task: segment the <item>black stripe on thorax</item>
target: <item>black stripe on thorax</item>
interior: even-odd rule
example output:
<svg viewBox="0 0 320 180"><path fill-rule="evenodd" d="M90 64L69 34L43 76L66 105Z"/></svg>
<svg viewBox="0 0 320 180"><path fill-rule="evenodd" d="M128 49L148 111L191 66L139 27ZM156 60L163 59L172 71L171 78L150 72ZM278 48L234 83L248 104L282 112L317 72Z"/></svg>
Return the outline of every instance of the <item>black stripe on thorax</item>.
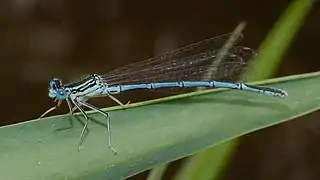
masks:
<svg viewBox="0 0 320 180"><path fill-rule="evenodd" d="M65 87L70 89L71 91L71 93L75 93L82 92L96 85L96 80L94 76L92 75L78 82L66 85Z"/></svg>

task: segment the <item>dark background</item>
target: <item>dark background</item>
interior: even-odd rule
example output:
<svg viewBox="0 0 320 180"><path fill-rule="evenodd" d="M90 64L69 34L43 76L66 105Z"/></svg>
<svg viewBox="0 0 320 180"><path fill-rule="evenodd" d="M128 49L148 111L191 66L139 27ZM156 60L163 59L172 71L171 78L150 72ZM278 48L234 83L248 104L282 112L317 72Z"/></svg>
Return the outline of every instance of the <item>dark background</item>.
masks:
<svg viewBox="0 0 320 180"><path fill-rule="evenodd" d="M289 0L263 0L259 1L251 0L229 0L211 1L207 0L187 1L157 0L152 1L94 0L90 1L80 0L1 0L0 5L0 31L1 87L0 91L1 101L1 117L0 126L36 118L53 104L47 95L48 80L53 76L61 78L67 82L87 73L103 73L131 62L143 60L163 52L192 42L232 31L243 20L248 23L244 33L246 38L240 43L253 48L257 48L289 3ZM243 139L235 155L234 159L224 174L225 179L249 180L253 179L270 180L286 179L295 180L315 180L320 178L320 140L320 126L319 111L299 119L248 135ZM315 6L284 59L277 76L281 76L316 71L320 69L319 53L320 41L320 8ZM121 94L120 99L124 102L130 100L134 102L155 97L156 93L138 93ZM95 104L101 107L116 105L110 100L106 98L102 100L94 100ZM166 180L174 172L178 165L177 163L166 173ZM67 112L65 106L55 112L60 114ZM144 179L146 174L141 174L130 179Z"/></svg>

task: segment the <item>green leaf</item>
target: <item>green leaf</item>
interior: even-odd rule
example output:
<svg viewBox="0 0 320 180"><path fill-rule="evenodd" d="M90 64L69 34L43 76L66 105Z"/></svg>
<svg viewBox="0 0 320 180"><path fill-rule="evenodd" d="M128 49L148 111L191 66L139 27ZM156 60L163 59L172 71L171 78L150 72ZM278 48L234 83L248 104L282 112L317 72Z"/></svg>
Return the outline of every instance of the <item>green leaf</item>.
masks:
<svg viewBox="0 0 320 180"><path fill-rule="evenodd" d="M253 81L270 78L275 74L281 62L283 57L292 43L295 36L303 24L316 1L308 0L294 0L289 5L261 45L259 49L259 53L254 62L251 75L245 75L247 81ZM187 162L184 163L181 169L177 174L176 180L193 180L191 179L203 180L220 179L220 173L227 164L237 146L239 139L233 139L232 141L224 142L223 147L217 146L190 158ZM204 161L209 159L212 161Z"/></svg>
<svg viewBox="0 0 320 180"><path fill-rule="evenodd" d="M73 129L55 132L55 129L68 126L68 120L59 121L60 116L56 116L3 127L0 128L0 169L1 179L11 180L22 179L29 180L44 179L78 179L119 179L130 176L151 168L162 163L167 162L193 154L203 149L256 130L280 123L319 109L320 93L319 88L320 72L310 74L288 77L262 83L281 88L289 92L289 97L285 99L278 99L261 94L232 90L211 90L176 96L129 105L129 109L110 108L106 109L112 118L113 145L117 150L119 154L114 156L107 146L106 128L96 123L89 124L90 132L86 139L80 152L77 151L77 145L82 127L76 123ZM99 113L90 113L90 117L104 124L105 120ZM80 120L84 120L83 116L77 116Z"/></svg>
<svg viewBox="0 0 320 180"><path fill-rule="evenodd" d="M315 2L314 0L294 0L289 5L268 35L262 44L259 48L259 53L257 57L258 61L254 65L253 71L254 76L250 77L250 81L255 80L259 80L269 78L275 74L275 72L278 68L280 62L292 43L296 35L304 23L309 13L310 13Z"/></svg>
<svg viewBox="0 0 320 180"><path fill-rule="evenodd" d="M184 163L180 170L176 175L175 179L184 180L195 180L212 179L221 175L225 168L229 159L236 148L238 144L237 139L233 139L228 141L223 142L215 146L188 158Z"/></svg>
<svg viewBox="0 0 320 180"><path fill-rule="evenodd" d="M148 176L147 180L161 180L165 172L165 171L169 165L169 163L163 163L165 164L161 164L151 169L151 170Z"/></svg>

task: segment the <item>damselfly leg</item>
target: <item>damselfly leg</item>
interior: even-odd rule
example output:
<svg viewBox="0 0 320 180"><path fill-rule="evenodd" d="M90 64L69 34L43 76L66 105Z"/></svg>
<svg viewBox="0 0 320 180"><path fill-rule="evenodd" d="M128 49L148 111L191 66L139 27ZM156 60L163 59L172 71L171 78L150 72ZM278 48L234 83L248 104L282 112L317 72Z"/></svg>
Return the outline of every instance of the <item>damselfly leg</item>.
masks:
<svg viewBox="0 0 320 180"><path fill-rule="evenodd" d="M114 101L120 105L121 107L126 108L130 103L130 101L129 101L125 104L124 104L119 100L110 94L108 94L108 98L109 97Z"/></svg>
<svg viewBox="0 0 320 180"><path fill-rule="evenodd" d="M46 111L37 119L39 119L43 118L43 117L52 111L56 109L60 106L62 101L58 101L58 103L57 104Z"/></svg>
<svg viewBox="0 0 320 180"><path fill-rule="evenodd" d="M117 152L113 146L112 145L111 140L112 142L111 129L111 124L109 115L98 108L90 104L83 102L79 102L81 105L93 110L94 110L100 113L106 117L107 121L107 130L108 142L108 146L111 151L113 151L114 154L117 154Z"/></svg>
<svg viewBox="0 0 320 180"><path fill-rule="evenodd" d="M75 99L71 99L72 103L75 104L75 105L83 115L85 117L86 121L86 123L85 123L80 136L80 139L78 147L78 151L80 151L82 143L83 143L84 135L86 131L89 133L88 125L91 120L90 119L81 106L84 106L88 108L96 111L100 113L106 117L107 119L107 124L108 142L108 146L109 148L116 156L117 152L113 147L111 144L111 127L110 118L108 114L102 111L98 108L85 102L79 101L78 101Z"/></svg>
<svg viewBox="0 0 320 180"><path fill-rule="evenodd" d="M71 129L73 128L73 122L71 118L70 120L69 116L70 118L74 113L77 108L76 106L72 107L72 105L70 101L71 100L66 99L68 105L69 111L69 113L63 117L58 120L59 121L63 120L63 119L69 118L68 120L69 120L69 127L65 127L56 129L55 131L61 131ZM55 124L52 125L55 126Z"/></svg>

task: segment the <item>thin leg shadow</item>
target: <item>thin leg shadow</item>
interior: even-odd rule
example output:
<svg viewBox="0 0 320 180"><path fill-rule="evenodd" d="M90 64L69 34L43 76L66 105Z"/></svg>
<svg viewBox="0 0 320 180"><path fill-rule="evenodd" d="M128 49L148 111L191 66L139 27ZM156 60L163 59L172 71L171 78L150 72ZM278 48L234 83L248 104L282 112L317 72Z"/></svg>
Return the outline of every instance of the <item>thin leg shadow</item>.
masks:
<svg viewBox="0 0 320 180"><path fill-rule="evenodd" d="M60 128L54 130L54 132L62 131L72 129L74 126L73 119L72 121L71 117L68 117L69 119L68 118L69 123L69 126L64 127ZM67 118L67 117L64 117L58 120L59 121L60 121ZM79 121L80 123L80 121L77 117L77 121ZM81 122L83 123L82 120Z"/></svg>
<svg viewBox="0 0 320 180"><path fill-rule="evenodd" d="M77 116L73 115L65 115L67 116L63 117L57 121L60 121L64 119L68 118L69 124L70 125L65 127L59 128L54 130L54 133L60 132L61 131L70 130L74 128L74 122L72 118L76 118L76 119L81 125L83 129L85 127L85 123ZM81 146L89 134L90 132L90 130L88 126L85 130L85 133L82 140L80 138L79 146ZM90 118L91 121L97 124L106 128L107 128L107 124L105 123L103 123L93 118Z"/></svg>
<svg viewBox="0 0 320 180"><path fill-rule="evenodd" d="M84 127L85 123L81 120L80 120L78 116L65 116L58 120L59 121L64 120L62 119L67 119L68 117L69 125L69 126L58 128L53 131L56 132L62 131L66 130L69 130L74 128L74 123L72 118L76 118L76 120L82 125L82 129ZM107 124L94 119L95 118L90 118L90 120L99 125L104 126L102 127L107 127ZM55 124L52 126L56 126Z"/></svg>

